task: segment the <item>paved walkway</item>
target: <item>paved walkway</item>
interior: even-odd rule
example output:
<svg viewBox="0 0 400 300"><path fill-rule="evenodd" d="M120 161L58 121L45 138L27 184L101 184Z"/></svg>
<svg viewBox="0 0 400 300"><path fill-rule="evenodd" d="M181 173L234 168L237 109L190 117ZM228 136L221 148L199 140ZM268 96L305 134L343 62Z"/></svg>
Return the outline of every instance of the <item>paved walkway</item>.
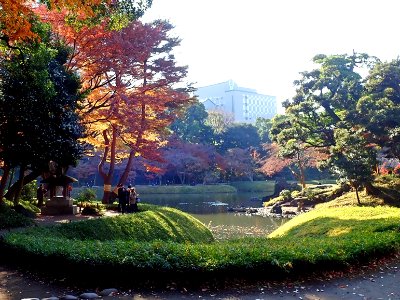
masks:
<svg viewBox="0 0 400 300"><path fill-rule="evenodd" d="M85 220L102 217L102 216L84 215L79 214L73 215L68 215L50 216L38 214L36 219L35 220L38 225L45 225L49 224L66 223L76 221ZM115 211L107 210L105 212L103 216L113 216L119 215L121 213Z"/></svg>

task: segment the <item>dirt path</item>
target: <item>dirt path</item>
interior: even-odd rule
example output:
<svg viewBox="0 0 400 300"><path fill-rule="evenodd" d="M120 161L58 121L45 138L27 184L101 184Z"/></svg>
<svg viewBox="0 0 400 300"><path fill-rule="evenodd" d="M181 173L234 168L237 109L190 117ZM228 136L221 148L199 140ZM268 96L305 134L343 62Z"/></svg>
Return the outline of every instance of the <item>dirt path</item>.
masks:
<svg viewBox="0 0 400 300"><path fill-rule="evenodd" d="M130 290L121 291L113 297L103 297L102 299L211 299L269 299L273 300L282 299L332 300L337 299L381 299L400 300L400 255L393 255L392 257L380 260L368 265L363 266L345 273L331 273L298 281L278 282L261 282L251 283L233 282L217 289L206 286L196 290L172 285L156 290L136 290L134 281ZM79 295L84 292L91 291L95 292L102 288L115 288L113 287L73 287L67 286L61 281L46 281L26 272L12 270L4 266L0 266L0 300L9 300L29 298L37 298L41 299L53 296L60 297L64 295ZM47 224L75 221L90 218L85 216L71 216L70 218L58 217L38 219L38 223Z"/></svg>
<svg viewBox="0 0 400 300"><path fill-rule="evenodd" d="M293 282L260 282L244 286L239 283L234 283L218 290L212 288L204 287L195 291L186 289L182 287L178 288L171 285L162 290L155 290L141 291L135 290L134 282L130 291L121 291L113 297L103 297L103 299L202 299L269 299L273 300L282 299L286 300L291 299L325 300L344 299L400 299L400 257L396 256L389 260L382 261L374 266L364 266L341 277L340 274ZM10 300L28 298L37 298L41 299L53 296L74 295L79 295L84 292L90 291L97 292L96 288L82 289L63 286L62 282L44 282L32 275L8 269L0 266L0 300Z"/></svg>

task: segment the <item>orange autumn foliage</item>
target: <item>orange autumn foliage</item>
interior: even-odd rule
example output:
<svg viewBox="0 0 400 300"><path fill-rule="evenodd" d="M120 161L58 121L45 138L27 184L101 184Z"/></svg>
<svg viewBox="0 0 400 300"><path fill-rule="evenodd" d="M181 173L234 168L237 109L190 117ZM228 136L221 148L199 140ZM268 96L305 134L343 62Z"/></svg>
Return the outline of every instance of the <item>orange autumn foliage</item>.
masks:
<svg viewBox="0 0 400 300"><path fill-rule="evenodd" d="M300 150L294 156L290 158L284 157L280 154L280 146L275 143L270 144L263 144L264 151L267 151L267 156L259 161L261 166L258 170L264 174L268 176L272 176L277 173L281 172L286 167L290 170L293 175L301 184L304 189L305 185L305 169L312 167L317 167L319 162L328 159L328 154L322 148L320 149L313 147L304 147Z"/></svg>
<svg viewBox="0 0 400 300"><path fill-rule="evenodd" d="M6 38L10 42L17 40L24 40L36 37L36 36L31 30L31 18L33 17L31 9L32 2L23 0L0 0L1 9L0 12L1 36Z"/></svg>
<svg viewBox="0 0 400 300"><path fill-rule="evenodd" d="M37 5L36 1L30 0L0 0L0 13L1 35L2 38L7 40L11 44L18 41L26 41L37 37L37 35L32 32L32 21L34 16L33 11ZM49 7L53 10L58 10L63 9L69 13L77 16L81 19L94 16L94 8L100 4L109 5L113 4L111 0L49 0Z"/></svg>
<svg viewBox="0 0 400 300"><path fill-rule="evenodd" d="M140 156L153 161L159 159L158 149L162 146L166 129L183 107L191 101L186 88L177 89L173 85L181 83L186 74L186 67L177 66L174 58L169 52L180 43L178 39L169 37L169 32L173 27L165 21L157 21L150 24L143 24L138 21L130 23L127 27L119 31L109 31L105 22L89 27L84 27L77 30L65 23L65 11L51 12L38 8L42 20L51 24L55 34L62 38L72 48L68 68L79 72L82 82L82 92L88 96L80 104L80 114L89 131L86 141L94 146L96 150L103 150L103 157L99 166L99 171L105 183L110 182L115 164L121 158L128 158L127 166L119 182L124 181L132 167L133 157ZM108 163L108 171L105 170Z"/></svg>

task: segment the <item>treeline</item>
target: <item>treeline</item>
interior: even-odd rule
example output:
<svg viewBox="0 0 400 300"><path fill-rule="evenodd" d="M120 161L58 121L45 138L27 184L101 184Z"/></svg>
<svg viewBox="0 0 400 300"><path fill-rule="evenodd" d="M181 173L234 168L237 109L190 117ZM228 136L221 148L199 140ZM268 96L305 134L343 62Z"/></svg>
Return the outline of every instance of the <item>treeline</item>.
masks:
<svg viewBox="0 0 400 300"><path fill-rule="evenodd" d="M277 155L271 157L265 149L266 145L271 145L270 132L273 120L258 118L255 125L234 123L232 117L227 114L217 111L206 112L203 103L196 102L186 109L184 114L173 122L168 129L169 133L165 146L158 148L159 160L147 160L142 157L136 157L127 181L132 184L151 184L155 185L176 184L212 184L236 181L247 181L271 179L275 176L285 177L287 180L296 179L290 171L287 164L280 163ZM71 170L71 175L79 178L79 182L84 185L102 185L101 179L98 175L97 168L99 161L99 155L82 159L78 166ZM328 173L317 170L314 165L310 165L306 172L310 178L318 179L329 177ZM121 168L118 164L115 169L115 174L122 173L127 162L121 162ZM265 163L267 156L269 160L267 164L273 167L272 173L261 168Z"/></svg>
<svg viewBox="0 0 400 300"><path fill-rule="evenodd" d="M277 116L272 120L258 119L255 125L232 123L231 117L215 112L206 112L203 107L191 94L194 90L193 86L186 82L187 66L178 66L172 51L180 44L180 39L171 35L172 25L166 21L158 20L145 24L140 21L140 17L151 1L141 1L137 9L115 6L97 10L95 1L89 1L87 6L74 6L75 0L66 5L52 3L56 6L22 4L5 6L0 22L11 26L0 27L0 201L4 196L17 204L22 187L30 182L69 172L83 183L104 185L103 203L108 203L113 184L139 181L156 184L180 183L189 184L261 179L287 171L304 185L308 170L319 167L348 182L357 190L362 186L373 192L372 179L384 163L387 171L396 172L400 150L399 104L400 100L400 59L385 63L366 54L336 55L318 55L313 59L317 67L313 70L302 72L300 79L295 82L296 94L284 103L285 114ZM15 10L23 7L18 16L31 25L25 28L14 28ZM78 9L80 17L74 19L75 13L71 8Z"/></svg>
<svg viewBox="0 0 400 300"><path fill-rule="evenodd" d="M233 180L250 180L270 177L289 170L284 176L293 176L304 186L310 170L317 168L326 176L332 176L350 184L356 191L365 186L370 194L378 192L372 184L375 175L382 173L399 174L400 142L400 59L395 59L386 63L365 54L354 53L350 55L318 55L314 57L315 69L301 73L300 79L295 81L296 93L294 97L284 102L285 114L277 116L271 120L258 119L255 125L233 123L229 116L216 112L206 112L200 102L190 106L182 117L178 118L169 128L171 134L168 139L168 144L160 149L162 159L156 162L137 161L137 167L131 179L144 178L153 183L209 183Z"/></svg>

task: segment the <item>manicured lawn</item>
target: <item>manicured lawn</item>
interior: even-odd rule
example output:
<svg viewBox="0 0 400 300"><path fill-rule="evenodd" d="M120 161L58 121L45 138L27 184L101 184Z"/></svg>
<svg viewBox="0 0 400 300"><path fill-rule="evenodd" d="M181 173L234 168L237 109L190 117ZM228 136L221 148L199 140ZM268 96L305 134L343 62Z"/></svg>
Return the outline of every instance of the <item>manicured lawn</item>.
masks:
<svg viewBox="0 0 400 300"><path fill-rule="evenodd" d="M217 278L222 277L258 276L264 278L279 278L311 272L342 268L379 255L383 255L400 249L400 209L391 207L365 207L321 208L299 216L288 222L267 237L261 238L246 238L214 242L207 228L190 216L174 209L161 209L150 205L142 212L126 216L85 221L46 228L32 228L4 235L2 255L11 254L14 258L16 253L20 262L50 262L71 269L78 268L83 273L96 271L99 275L105 272L113 278L138 274L143 278L162 279L179 277L183 274Z"/></svg>

